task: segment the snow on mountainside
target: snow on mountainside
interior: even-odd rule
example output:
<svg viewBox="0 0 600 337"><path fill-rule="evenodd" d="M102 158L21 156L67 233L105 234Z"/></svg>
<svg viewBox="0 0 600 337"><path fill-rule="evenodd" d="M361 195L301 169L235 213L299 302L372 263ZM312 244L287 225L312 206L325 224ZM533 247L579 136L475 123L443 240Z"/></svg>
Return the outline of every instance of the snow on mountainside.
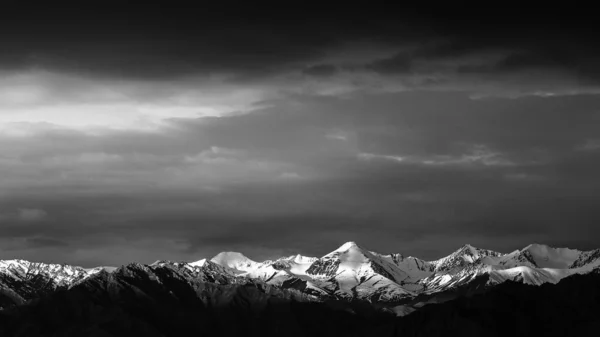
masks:
<svg viewBox="0 0 600 337"><path fill-rule="evenodd" d="M424 292L428 293L445 291L468 283L478 276L484 275L489 276L488 285L498 284L510 280L535 285L546 283L556 283L565 277L578 273L588 273L592 267L584 268L568 268L574 265L576 261L581 261L582 266L598 259L593 252L586 252L565 248L554 248L539 244L531 244L524 248L507 254L503 254L466 245L449 256L432 262L436 265L436 274L423 279L419 282L425 287Z"/></svg>
<svg viewBox="0 0 600 337"><path fill-rule="evenodd" d="M579 256L569 267L570 268L579 268L587 266L596 266L600 265L600 249L595 249L595 250L584 252L582 252Z"/></svg>
<svg viewBox="0 0 600 337"><path fill-rule="evenodd" d="M187 263L191 266L194 266L201 267L205 265L207 261L207 259L203 259L193 262Z"/></svg>
<svg viewBox="0 0 600 337"><path fill-rule="evenodd" d="M297 255L282 258L272 261L271 265L276 269L281 270L289 270L290 273L297 276L306 275L306 270L318 259L314 257L307 257L299 254ZM270 262L269 260L264 263Z"/></svg>
<svg viewBox="0 0 600 337"><path fill-rule="evenodd" d="M0 261L0 271L3 275L11 277L15 280L24 280L33 279L37 277L47 277L54 287L66 286L75 281L81 279L98 272L103 268L111 268L109 267L99 267L86 270L80 267L57 264L50 264L30 262L25 260L7 260L3 261Z"/></svg>
<svg viewBox="0 0 600 337"><path fill-rule="evenodd" d="M502 256L498 259L493 261L488 261L490 265L498 265L506 268L510 268L522 266L525 266L533 268L537 268L537 265L532 254L526 249L521 250L516 250L508 254Z"/></svg>
<svg viewBox="0 0 600 337"><path fill-rule="evenodd" d="M88 268L84 268L84 270L90 274L94 274L103 270L110 273L116 270L117 268L118 267L104 266L98 266L100 267Z"/></svg>
<svg viewBox="0 0 600 337"><path fill-rule="evenodd" d="M435 273L428 277L419 280L418 282L422 287L420 294L427 294L429 295L454 290L467 285L481 277L486 275L493 270L490 266L482 264L469 264L461 269L455 269L451 272L445 272Z"/></svg>
<svg viewBox="0 0 600 337"><path fill-rule="evenodd" d="M305 274L306 270L315 259L315 258L306 257L299 255L282 258L275 260L269 260L262 262L256 262L237 252L222 252L211 259L211 261L225 267L231 268L237 275L261 279L265 281L270 281L274 284L280 284L284 281L294 277L302 278Z"/></svg>
<svg viewBox="0 0 600 337"><path fill-rule="evenodd" d="M306 275L306 271L317 258L303 256L299 254L274 260L269 260L261 262L256 262L237 252L221 252L209 261L226 268L239 277L246 277L261 280L269 284L288 288L291 287L304 289L307 294L327 295L327 292L313 282L312 278ZM200 263L201 260L194 263Z"/></svg>
<svg viewBox="0 0 600 337"><path fill-rule="evenodd" d="M502 254L494 251L476 248L468 244L467 244L448 256L431 262L435 267L435 273L450 273L459 271L466 266L478 263L483 263L495 261L497 258L502 256Z"/></svg>
<svg viewBox="0 0 600 337"><path fill-rule="evenodd" d="M200 269L214 272L219 273L226 275L237 276L239 272L229 267L220 265L210 260L203 259L198 261L190 263L186 263L186 267L191 270ZM172 262L166 261L167 264Z"/></svg>
<svg viewBox="0 0 600 337"><path fill-rule="evenodd" d="M217 255L211 259L211 261L225 267L231 268L237 272L242 273L257 269L259 264L256 262L251 260L242 254L237 252L222 252Z"/></svg>
<svg viewBox="0 0 600 337"><path fill-rule="evenodd" d="M526 266L520 266L506 269L494 269L489 273L492 284L498 284L509 280L521 282L526 284L539 285L546 283L550 283L554 284L559 282L561 279L576 273L575 271L567 269L543 268L533 268Z"/></svg>
<svg viewBox="0 0 600 337"><path fill-rule="evenodd" d="M570 265L578 259L582 252L578 250L563 248L553 248L546 245L538 244L533 244L526 247L525 249L530 252L537 266L541 268L551 268L564 269L569 268Z"/></svg>
<svg viewBox="0 0 600 337"><path fill-rule="evenodd" d="M431 275L435 270L435 266L433 263L426 261L420 259L412 256L405 257L400 254L392 254L390 255L382 255L383 258L389 258L399 268L407 274L408 278L406 281L415 281L420 279Z"/></svg>
<svg viewBox="0 0 600 337"><path fill-rule="evenodd" d="M582 252L578 250L574 250L566 248L553 248L546 245L536 244L532 244L522 249L506 255L500 264L509 267L513 267L525 265L530 267L545 268L566 269L578 259Z"/></svg>
<svg viewBox="0 0 600 337"><path fill-rule="evenodd" d="M110 267L100 267L85 269L80 267L61 264L51 264L31 262L24 260L0 260L0 308L21 304L29 300L41 297L60 289L66 289L74 284L83 280L102 271L109 271L115 269Z"/></svg>

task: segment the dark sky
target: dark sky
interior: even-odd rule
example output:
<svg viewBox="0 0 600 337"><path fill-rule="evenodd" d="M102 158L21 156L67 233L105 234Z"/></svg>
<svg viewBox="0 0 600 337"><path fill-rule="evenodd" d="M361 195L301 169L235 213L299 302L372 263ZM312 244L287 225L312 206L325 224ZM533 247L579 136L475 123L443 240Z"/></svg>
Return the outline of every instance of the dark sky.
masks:
<svg viewBox="0 0 600 337"><path fill-rule="evenodd" d="M92 266L102 264L117 265L131 261L149 263L158 259L197 260L225 250L240 251L257 260L298 253L319 257L349 240L383 253L397 252L429 259L440 258L466 243L507 253L533 242L582 249L600 248L600 51L592 8L544 5L526 7L508 2L472 4L456 1L442 7L387 7L370 1L361 5L281 2L281 7L220 1L217 5L127 2L3 1L0 13L0 259L18 258Z"/></svg>

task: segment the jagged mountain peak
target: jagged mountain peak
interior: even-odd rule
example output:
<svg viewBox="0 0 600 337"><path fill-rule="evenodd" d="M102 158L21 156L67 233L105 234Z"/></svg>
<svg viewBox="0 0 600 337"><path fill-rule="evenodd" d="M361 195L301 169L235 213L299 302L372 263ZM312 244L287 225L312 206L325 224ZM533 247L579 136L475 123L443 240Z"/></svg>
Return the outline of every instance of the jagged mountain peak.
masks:
<svg viewBox="0 0 600 337"><path fill-rule="evenodd" d="M521 252L528 252L535 263L536 266L542 268L569 268L580 256L582 252L576 249L564 248L554 248L543 244L533 243L522 249Z"/></svg>
<svg viewBox="0 0 600 337"><path fill-rule="evenodd" d="M464 245L455 252L468 253L472 255L479 255L481 251L482 252L493 252L489 250L476 247L470 244L466 244Z"/></svg>
<svg viewBox="0 0 600 337"><path fill-rule="evenodd" d="M21 259L13 259L9 260L2 260L0 261L0 265L12 265L16 264L21 265L29 265L31 262Z"/></svg>
<svg viewBox="0 0 600 337"><path fill-rule="evenodd" d="M277 259L273 261L265 261L262 263L269 263L267 262L273 263L282 262L298 264L303 264L312 263L318 259L318 258L314 257L304 256L300 254L295 254L297 255L293 255Z"/></svg>
<svg viewBox="0 0 600 337"><path fill-rule="evenodd" d="M345 243L335 250L323 256L321 259L338 259L343 262L356 263L366 263L370 261L380 261L383 257L382 255L371 251L364 248L360 246L354 241L350 241Z"/></svg>
<svg viewBox="0 0 600 337"><path fill-rule="evenodd" d="M191 262L190 261L189 265L201 267L205 265L207 261L207 259L205 258L197 261Z"/></svg>
<svg viewBox="0 0 600 337"><path fill-rule="evenodd" d="M313 262L318 258L314 257L304 256L300 254L296 254L298 255L292 256L290 257L293 262L298 263L311 263Z"/></svg>
<svg viewBox="0 0 600 337"><path fill-rule="evenodd" d="M306 270L306 274L318 280L332 284L335 295L350 298L356 296L363 299L378 300L385 298L389 300L394 298L398 299L412 294L410 290L401 287L399 283L409 278L409 275L398 267L389 256L384 256L360 247L356 242L351 241L344 244L337 249L317 260Z"/></svg>
<svg viewBox="0 0 600 337"><path fill-rule="evenodd" d="M522 251L527 250L531 252L538 252L546 254L574 255L576 255L582 252L581 250L574 249L566 247L554 247L549 245L537 243L532 243L520 250Z"/></svg>
<svg viewBox="0 0 600 337"><path fill-rule="evenodd" d="M157 260L149 265L152 265L150 266L159 265L165 263L166 263L170 262L166 260L159 260L161 259Z"/></svg>
<svg viewBox="0 0 600 337"><path fill-rule="evenodd" d="M337 252L345 252L352 249L361 249L356 242L352 241L348 241L335 250Z"/></svg>
<svg viewBox="0 0 600 337"><path fill-rule="evenodd" d="M77 266L73 266L63 263L60 264L54 263L33 262L31 261L21 259L14 259L10 260L0 260L0 267L6 267L4 268L14 267L18 266L26 268L41 268L45 267L54 268L78 268L83 270L83 268Z"/></svg>
<svg viewBox="0 0 600 337"><path fill-rule="evenodd" d="M453 257L460 257L467 256L471 258L472 260L476 260L481 257L488 256L500 256L504 254L490 250L479 248L474 246L470 244L465 244L454 251L450 254L446 256L439 259L430 261L432 263L440 263Z"/></svg>
<svg viewBox="0 0 600 337"><path fill-rule="evenodd" d="M14 259L12 260L0 260L0 270L10 270L17 271L31 275L43 273L46 274L55 274L60 273L68 276L72 276L76 274L84 274L90 270L93 270L97 268L85 269L78 266L73 266L66 264L45 263L39 262L34 262L18 259Z"/></svg>
<svg viewBox="0 0 600 337"><path fill-rule="evenodd" d="M126 264L119 267L113 273L117 274L134 270L138 270L147 271L149 270L150 265L146 265L138 262L133 262Z"/></svg>
<svg viewBox="0 0 600 337"><path fill-rule="evenodd" d="M435 267L435 272L452 272L458 270L474 263L487 262L496 258L503 256L501 253L490 250L478 248L467 243L448 256L442 258L431 262Z"/></svg>

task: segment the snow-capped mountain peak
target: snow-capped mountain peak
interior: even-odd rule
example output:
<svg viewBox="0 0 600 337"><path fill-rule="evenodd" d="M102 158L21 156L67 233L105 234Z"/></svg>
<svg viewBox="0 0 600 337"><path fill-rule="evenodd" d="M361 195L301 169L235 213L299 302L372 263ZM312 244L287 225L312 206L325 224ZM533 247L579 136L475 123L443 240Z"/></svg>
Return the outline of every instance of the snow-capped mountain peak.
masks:
<svg viewBox="0 0 600 337"><path fill-rule="evenodd" d="M333 291L336 296L346 297L350 298L355 297L368 300L397 299L412 295L411 291L403 288L398 284L409 277L388 257L366 250L351 240L337 249L315 261L305 272L326 289Z"/></svg>
<svg viewBox="0 0 600 337"><path fill-rule="evenodd" d="M355 242L351 241L345 243L335 250L324 256L313 263L307 272L314 275L321 275L331 277L337 274L340 267L344 269L358 269L361 265L369 263L374 258L373 254L361 248Z"/></svg>
<svg viewBox="0 0 600 337"><path fill-rule="evenodd" d="M541 268L567 268L576 261L582 252L581 251L567 248L553 248L546 245L533 243L527 246L521 251L528 251L531 255L537 266Z"/></svg>
<svg viewBox="0 0 600 337"><path fill-rule="evenodd" d="M469 244L466 244L451 254L443 258L431 262L435 267L435 272L445 272L450 273L461 269L469 265L476 263L483 263L487 261L493 260L503 255L501 253L489 250L477 248Z"/></svg>
<svg viewBox="0 0 600 337"><path fill-rule="evenodd" d="M347 242L342 245L337 249L333 252L346 252L350 250L359 250L361 249L354 241L351 241Z"/></svg>
<svg viewBox="0 0 600 337"><path fill-rule="evenodd" d="M194 262L189 263L189 265L194 266L201 267L205 265L207 261L208 260L204 258L204 259L199 260Z"/></svg>
<svg viewBox="0 0 600 337"><path fill-rule="evenodd" d="M510 268L521 266L526 266L532 268L543 268L566 269L570 267L573 263L579 259L581 255L587 253L582 251L566 248L554 248L547 245L533 243L521 249L505 255L497 261L499 265Z"/></svg>
<svg viewBox="0 0 600 337"><path fill-rule="evenodd" d="M226 267L239 271L245 272L257 268L258 263L252 260L245 256L241 253L237 252L221 252L211 259L211 261L220 265Z"/></svg>

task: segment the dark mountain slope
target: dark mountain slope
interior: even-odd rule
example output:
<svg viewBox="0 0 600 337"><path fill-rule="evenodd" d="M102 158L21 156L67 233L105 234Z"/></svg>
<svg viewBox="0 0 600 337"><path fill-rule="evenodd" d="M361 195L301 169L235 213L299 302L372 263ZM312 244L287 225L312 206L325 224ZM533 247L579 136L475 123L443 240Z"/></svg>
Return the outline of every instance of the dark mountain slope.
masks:
<svg viewBox="0 0 600 337"><path fill-rule="evenodd" d="M546 284L540 286L526 285L509 281L496 287L491 291L470 297L463 297L441 304L427 306L399 320L396 329L397 336L560 336L598 336L600 332L600 276L597 272L587 275L574 275L566 278L556 285Z"/></svg>

